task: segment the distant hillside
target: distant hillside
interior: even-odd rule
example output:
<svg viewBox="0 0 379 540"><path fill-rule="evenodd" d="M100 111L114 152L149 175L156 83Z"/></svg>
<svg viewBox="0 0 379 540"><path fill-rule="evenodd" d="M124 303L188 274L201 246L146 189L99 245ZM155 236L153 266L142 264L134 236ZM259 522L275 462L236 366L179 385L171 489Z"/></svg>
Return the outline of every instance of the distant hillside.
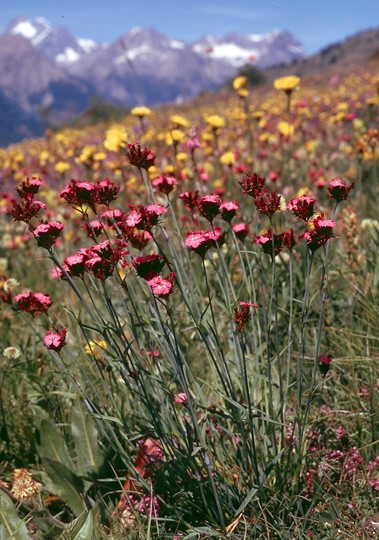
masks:
<svg viewBox="0 0 379 540"><path fill-rule="evenodd" d="M290 73L298 76L309 74L322 73L334 70L340 67L346 67L356 65L361 65L371 61L379 60L379 27L364 31L347 38L341 42L329 45L316 54L309 57L296 60L289 65L288 64L271 67L265 70L267 77L273 79Z"/></svg>

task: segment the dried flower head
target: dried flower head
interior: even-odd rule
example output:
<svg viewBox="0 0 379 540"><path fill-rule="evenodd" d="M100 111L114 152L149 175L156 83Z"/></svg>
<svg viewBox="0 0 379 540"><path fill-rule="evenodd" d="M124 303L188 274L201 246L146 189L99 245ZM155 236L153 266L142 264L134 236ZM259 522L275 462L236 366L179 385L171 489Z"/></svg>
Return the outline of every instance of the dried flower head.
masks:
<svg viewBox="0 0 379 540"><path fill-rule="evenodd" d="M33 479L30 473L26 469L23 468L19 469L15 469L13 472L13 483L12 487L11 492L17 500L21 501L25 499L34 498L38 493L41 489L42 485Z"/></svg>

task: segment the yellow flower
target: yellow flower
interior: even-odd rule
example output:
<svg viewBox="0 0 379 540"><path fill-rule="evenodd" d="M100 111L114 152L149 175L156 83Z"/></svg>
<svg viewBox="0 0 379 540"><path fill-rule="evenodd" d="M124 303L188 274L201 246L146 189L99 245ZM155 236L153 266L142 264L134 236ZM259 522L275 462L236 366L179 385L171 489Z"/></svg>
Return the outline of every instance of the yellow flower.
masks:
<svg viewBox="0 0 379 540"><path fill-rule="evenodd" d="M247 97L249 93L247 89L247 77L245 76L239 76L234 79L233 83L233 87L237 92L240 97Z"/></svg>
<svg viewBox="0 0 379 540"><path fill-rule="evenodd" d="M219 115L213 114L215 115L208 115L204 116L205 121L207 122L212 129L217 129L221 128L225 126L225 122L224 118Z"/></svg>
<svg viewBox="0 0 379 540"><path fill-rule="evenodd" d="M152 111L148 107L142 106L138 107L135 107L130 110L132 111L130 111L133 116L138 116L139 118L143 118L147 116L151 115Z"/></svg>
<svg viewBox="0 0 379 540"><path fill-rule="evenodd" d="M288 137L294 134L294 126L289 123L285 121L280 121L277 126L278 129L281 135L285 136L283 137Z"/></svg>
<svg viewBox="0 0 379 540"><path fill-rule="evenodd" d="M176 157L177 160L181 162L185 162L186 161L188 157L187 153L183 152L179 152Z"/></svg>
<svg viewBox="0 0 379 540"><path fill-rule="evenodd" d="M184 127L188 127L190 124L183 116L177 115L174 115L170 116L170 121L174 124L178 126Z"/></svg>
<svg viewBox="0 0 379 540"><path fill-rule="evenodd" d="M278 90L282 90L288 93L298 86L300 79L299 77L291 75L291 76L282 77L275 80L274 83L274 88Z"/></svg>
<svg viewBox="0 0 379 540"><path fill-rule="evenodd" d="M172 130L166 134L166 142L168 145L177 144L182 141L182 140L185 136L184 132L178 129L174 129Z"/></svg>
<svg viewBox="0 0 379 540"><path fill-rule="evenodd" d="M106 131L106 136L103 145L107 150L117 152L121 147L125 145L127 139L127 135L125 129L120 125L115 125L111 127Z"/></svg>
<svg viewBox="0 0 379 540"><path fill-rule="evenodd" d="M103 340L90 340L88 344L85 345L85 350L86 354L91 355L92 355L96 358L99 358L103 356L103 352L107 350L107 343Z"/></svg>
<svg viewBox="0 0 379 540"><path fill-rule="evenodd" d="M235 162L236 161L234 153L232 151L228 151L221 156L220 159L221 164L231 167Z"/></svg>
<svg viewBox="0 0 379 540"><path fill-rule="evenodd" d="M105 159L106 158L106 154L103 152L96 152L93 157L94 160L97 161L101 161Z"/></svg>
<svg viewBox="0 0 379 540"><path fill-rule="evenodd" d="M66 172L70 167L69 163L61 161L60 161L54 166L54 170L62 174Z"/></svg>
<svg viewBox="0 0 379 540"><path fill-rule="evenodd" d="M252 117L257 120L258 123L262 118L264 114L264 112L259 110L252 112Z"/></svg>

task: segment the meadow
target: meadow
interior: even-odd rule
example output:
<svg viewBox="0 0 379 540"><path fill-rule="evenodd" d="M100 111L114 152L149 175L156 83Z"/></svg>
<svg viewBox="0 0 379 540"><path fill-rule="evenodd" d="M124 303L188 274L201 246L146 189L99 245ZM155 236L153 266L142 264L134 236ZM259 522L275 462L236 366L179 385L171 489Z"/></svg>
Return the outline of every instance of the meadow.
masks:
<svg viewBox="0 0 379 540"><path fill-rule="evenodd" d="M0 149L0 410L1 420L0 537L6 539L212 539L377 538L379 529L379 372L379 223L377 219L379 136L379 79L375 63L301 79L291 75L251 89L245 77L235 78L232 89L204 95L188 103L157 108L137 107L117 122L47 131L44 137Z"/></svg>

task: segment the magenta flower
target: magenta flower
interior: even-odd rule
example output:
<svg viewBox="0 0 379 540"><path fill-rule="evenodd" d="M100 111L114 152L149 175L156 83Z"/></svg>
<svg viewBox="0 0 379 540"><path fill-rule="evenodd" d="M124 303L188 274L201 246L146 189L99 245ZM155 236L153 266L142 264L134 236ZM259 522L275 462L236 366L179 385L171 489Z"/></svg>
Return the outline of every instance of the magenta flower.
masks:
<svg viewBox="0 0 379 540"><path fill-rule="evenodd" d="M97 200L97 189L95 185L88 182L83 182L72 179L61 192L59 197L63 199L71 206L77 207L88 206L95 212L95 204Z"/></svg>
<svg viewBox="0 0 379 540"><path fill-rule="evenodd" d="M316 198L304 195L302 196L291 199L287 205L287 210L292 210L295 216L307 222L312 216L314 212L313 206Z"/></svg>
<svg viewBox="0 0 379 540"><path fill-rule="evenodd" d="M239 223L233 224L232 228L237 238L242 242L245 240L249 233L249 226L247 223L241 222L243 223Z"/></svg>
<svg viewBox="0 0 379 540"><path fill-rule="evenodd" d="M148 285L151 287L152 293L156 296L160 298L167 298L173 291L173 286L174 274L175 273L171 272L168 280L158 275L147 281Z"/></svg>
<svg viewBox="0 0 379 540"><path fill-rule="evenodd" d="M34 217L43 209L47 209L46 208L45 204L37 200L33 200L33 194L28 194L18 203L13 198L11 201L11 206L7 212L15 221L22 221L27 223Z"/></svg>
<svg viewBox="0 0 379 540"><path fill-rule="evenodd" d="M42 223L33 230L33 234L37 241L38 246L48 249L52 246L60 235L65 225L55 221L51 222L46 222Z"/></svg>
<svg viewBox="0 0 379 540"><path fill-rule="evenodd" d="M176 178L165 173L162 174L152 181L152 184L158 191L167 195L174 189L174 186L178 184L178 180Z"/></svg>
<svg viewBox="0 0 379 540"><path fill-rule="evenodd" d="M328 372L330 368L330 365L332 361L333 360L331 356L323 355L319 355L317 358L318 366L321 373L325 376Z"/></svg>
<svg viewBox="0 0 379 540"><path fill-rule="evenodd" d="M104 179L106 180L98 181L96 185L96 202L108 206L112 201L116 199L120 190L120 186L115 186L114 182L113 182L108 178Z"/></svg>
<svg viewBox="0 0 379 540"><path fill-rule="evenodd" d="M287 248L291 251L295 245L296 243L294 235L294 230L290 227L289 231L285 231L282 233L283 237L282 246Z"/></svg>
<svg viewBox="0 0 379 540"><path fill-rule="evenodd" d="M234 310L234 320L238 331L242 332L247 324L251 318L251 308L258 308L258 305L250 302L240 301L238 306Z"/></svg>
<svg viewBox="0 0 379 540"><path fill-rule="evenodd" d="M50 296L46 294L38 292L31 292L18 294L15 298L17 303L17 307L19 311L23 311L31 314L32 315L43 313L47 313L48 310L52 303Z"/></svg>
<svg viewBox="0 0 379 540"><path fill-rule="evenodd" d="M219 207L219 211L222 218L224 220L230 223L233 218L234 217L235 217L237 211L240 207L240 205L235 201L229 201L222 203Z"/></svg>
<svg viewBox="0 0 379 540"><path fill-rule="evenodd" d="M284 233L277 234L273 234L270 228L266 233L260 235L255 238L255 243L261 246L264 253L269 254L272 258L278 255L283 247Z"/></svg>
<svg viewBox="0 0 379 540"><path fill-rule="evenodd" d="M201 216L208 220L211 224L215 216L219 214L219 208L222 202L221 198L217 195L207 195L202 197L197 200L197 208Z"/></svg>
<svg viewBox="0 0 379 540"><path fill-rule="evenodd" d="M336 225L336 222L334 220L328 219L322 214L308 222L308 230L304 232L304 237L310 250L314 252L321 246L326 244L327 241L333 237L333 229Z"/></svg>
<svg viewBox="0 0 379 540"><path fill-rule="evenodd" d="M215 232L209 230L191 231L187 231L186 235L185 244L186 247L195 251L202 259L209 249L217 246L217 243L221 243L223 239L223 231L219 228L215 228Z"/></svg>
<svg viewBox="0 0 379 540"><path fill-rule="evenodd" d="M64 260L64 264L63 266L68 274L71 276L82 277L86 270L85 264L89 257L88 249L87 251L85 248L79 250L76 254L69 256Z"/></svg>
<svg viewBox="0 0 379 540"><path fill-rule="evenodd" d="M265 178L255 173L254 174L248 173L241 179L243 180L238 182L241 186L243 193L251 196L256 198L262 190L266 180Z"/></svg>
<svg viewBox="0 0 379 540"><path fill-rule="evenodd" d="M279 210L281 197L274 188L270 193L266 188L262 188L254 197L254 203L261 214L265 214L271 219L274 214Z"/></svg>
<svg viewBox="0 0 379 540"><path fill-rule="evenodd" d="M188 397L186 393L184 392L179 392L181 393L177 393L174 398L174 403L177 404L185 404L188 399Z"/></svg>
<svg viewBox="0 0 379 540"><path fill-rule="evenodd" d="M194 211L193 210L197 208L197 202L199 199L199 193L196 189L196 191L192 192L187 191L180 194L179 193L179 197L182 201L185 207L189 209L192 213Z"/></svg>
<svg viewBox="0 0 379 540"><path fill-rule="evenodd" d="M62 328L61 332L55 333L48 330L44 338L44 343L47 348L56 352L60 352L65 344L66 336L67 332L67 328Z"/></svg>
<svg viewBox="0 0 379 540"><path fill-rule="evenodd" d="M21 198L27 198L29 194L30 195L35 195L39 190L41 186L45 185L45 183L42 179L38 178L34 178L30 179L28 178L24 181L22 181L16 189L17 192Z"/></svg>
<svg viewBox="0 0 379 540"><path fill-rule="evenodd" d="M140 277L146 280L150 280L159 274L165 264L165 262L162 256L158 254L151 254L153 255L139 256L135 257L132 261L133 266Z"/></svg>
<svg viewBox="0 0 379 540"><path fill-rule="evenodd" d="M125 152L130 164L138 168L147 170L154 165L155 157L153 152L147 148L142 148L138 142L136 142L127 145Z"/></svg>
<svg viewBox="0 0 379 540"><path fill-rule="evenodd" d="M85 223L81 228L85 229L88 237L96 241L99 236L104 232L104 225L101 221L97 220L93 220L88 223Z"/></svg>
<svg viewBox="0 0 379 540"><path fill-rule="evenodd" d="M345 182L339 178L336 178L329 182L328 190L329 196L337 202L340 202L347 199L350 191L354 185L354 181L348 187Z"/></svg>

